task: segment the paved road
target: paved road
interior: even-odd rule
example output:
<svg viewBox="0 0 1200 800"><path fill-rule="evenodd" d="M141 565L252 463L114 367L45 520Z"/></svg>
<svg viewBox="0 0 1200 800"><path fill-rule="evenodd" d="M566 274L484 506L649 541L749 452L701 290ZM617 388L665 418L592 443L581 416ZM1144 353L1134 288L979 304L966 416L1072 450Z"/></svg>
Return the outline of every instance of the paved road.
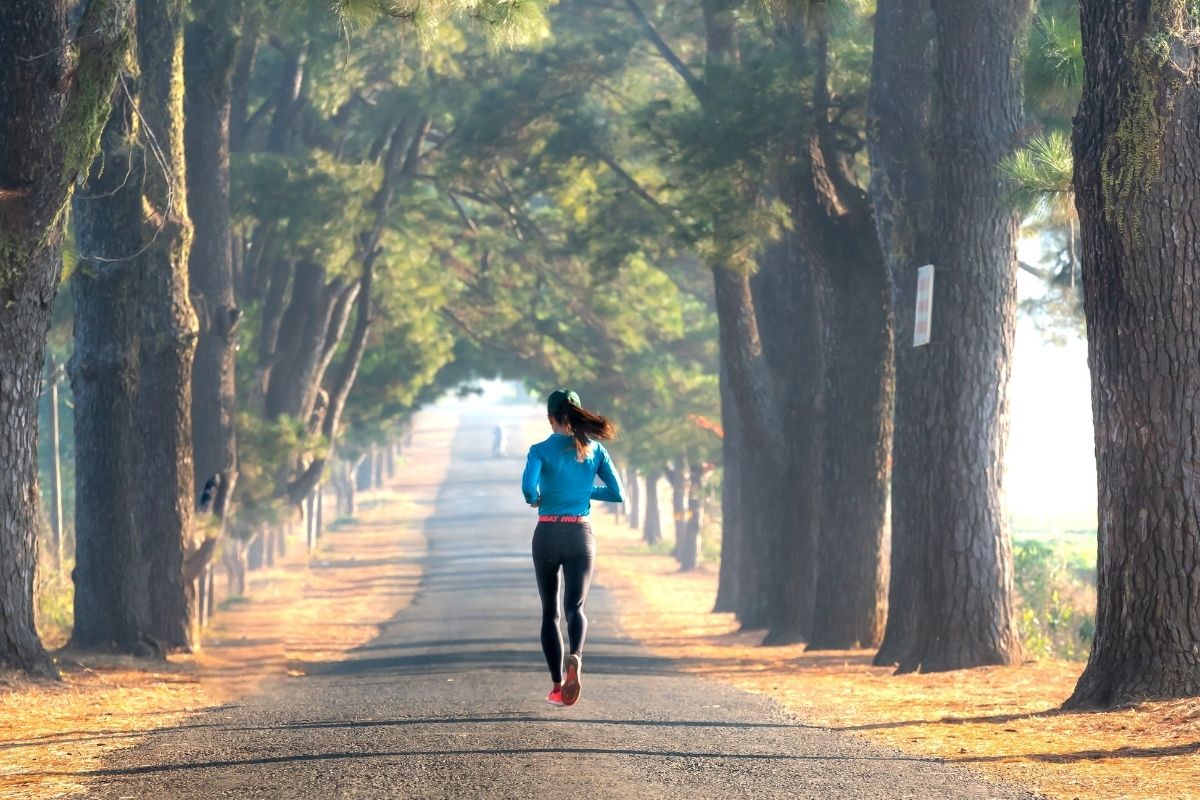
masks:
<svg viewBox="0 0 1200 800"><path fill-rule="evenodd" d="M428 527L429 548L422 585L414 604L388 623L382 635L344 661L297 665L308 672L238 706L216 710L152 735L143 745L120 753L96 776L90 796L100 798L307 798L364 797L435 798L729 798L741 797L952 798L1029 797L940 763L904 755L795 721L768 700L677 672L669 653L653 654L618 634L610 596L599 586L587 606L592 625L586 654L584 696L573 709L553 708L543 702L549 683L537 641L539 611L528 551L531 523L514 484L522 464L520 437L514 437L514 456L502 461L490 457L492 416L466 413L454 438L453 462Z"/></svg>

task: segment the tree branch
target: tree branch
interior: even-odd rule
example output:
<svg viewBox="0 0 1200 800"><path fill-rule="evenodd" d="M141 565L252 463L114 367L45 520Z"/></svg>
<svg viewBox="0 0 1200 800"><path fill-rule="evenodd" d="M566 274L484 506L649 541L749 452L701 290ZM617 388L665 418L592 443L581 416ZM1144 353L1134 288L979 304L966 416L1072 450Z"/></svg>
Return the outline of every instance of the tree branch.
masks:
<svg viewBox="0 0 1200 800"><path fill-rule="evenodd" d="M594 155L603 163L643 201L659 214L687 241L691 240L691 233L684 224L679 221L675 214L674 210L663 204L644 187L613 158L600 150L593 150Z"/></svg>
<svg viewBox="0 0 1200 800"><path fill-rule="evenodd" d="M702 101L706 95L706 86L673 50L660 34L653 23L635 0L626 0L626 6L638 21L645 31L648 38L661 55L684 81L697 99Z"/></svg>

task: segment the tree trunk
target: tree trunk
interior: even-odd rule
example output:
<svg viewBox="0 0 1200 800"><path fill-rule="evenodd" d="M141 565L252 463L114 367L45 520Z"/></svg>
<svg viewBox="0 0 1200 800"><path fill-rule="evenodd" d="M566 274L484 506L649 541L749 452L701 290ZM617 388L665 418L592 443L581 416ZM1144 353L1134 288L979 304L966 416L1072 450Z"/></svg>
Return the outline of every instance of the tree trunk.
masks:
<svg viewBox="0 0 1200 800"><path fill-rule="evenodd" d="M50 302L41 303L41 298L51 296L56 285L61 255L58 238L52 246L48 246L34 259L14 264L0 258L0 275L17 266L27 272L5 288L5 296L16 300L6 308L0 303L0 454L5 466L0 471L0 552L3 564L0 574L0 665L15 667L35 674L52 675L56 673L39 640L34 621L34 585L37 555L37 429L37 409L41 386L44 334L49 325Z"/></svg>
<svg viewBox="0 0 1200 800"><path fill-rule="evenodd" d="M374 463L369 452L358 457L354 470L356 487L357 491L368 491L373 488L374 468Z"/></svg>
<svg viewBox="0 0 1200 800"><path fill-rule="evenodd" d="M246 597L246 584L247 562L246 557L247 543L239 539L232 539L225 553L225 562L228 578L228 590L231 597Z"/></svg>
<svg viewBox="0 0 1200 800"><path fill-rule="evenodd" d="M205 630L208 626L210 620L209 575L211 564L206 564L197 580L198 616L198 625L201 631Z"/></svg>
<svg viewBox="0 0 1200 800"><path fill-rule="evenodd" d="M61 458L60 404L59 391L59 384L61 380L61 369L52 357L50 366L49 391L50 421L51 425L50 442L53 449L52 455L51 500L51 517L52 537L51 548L55 570L60 572L64 564L63 541L64 537L63 498L62 494L63 488Z"/></svg>
<svg viewBox="0 0 1200 800"><path fill-rule="evenodd" d="M83 189L74 202L74 227L81 258L72 278L74 351L69 367L76 409L74 420L76 460L76 557L72 646L85 649L110 649L145 654L150 615L141 545L136 529L137 481L136 415L137 371L137 255L142 246L141 201L147 154L135 141L135 116L130 96L120 94L104 133L102 150Z"/></svg>
<svg viewBox="0 0 1200 800"><path fill-rule="evenodd" d="M842 237L844 252L830 261L828 272L832 290L825 316L826 389L823 440L821 527L817 559L817 588L809 650L877 647L882 638L886 612L886 507L890 473L894 379L890 286L869 212L842 221L840 229L829 234ZM856 232L849 235L845 228L852 226Z"/></svg>
<svg viewBox="0 0 1200 800"><path fill-rule="evenodd" d="M756 429L753 423L762 413L756 413L751 400L762 387L755 386L747 375L750 366L761 362L761 347L749 279L722 268L713 269L720 338L720 355L723 379L727 377L728 392L723 391L723 413L734 418L739 452L735 477L738 482L733 491L738 500L736 511L737 537L737 557L732 561L736 566L734 611L739 621L748 628L765 627L767 606L770 602L761 551L768 548L762 540L772 532L762 518L765 509L755 503L756 494L771 467L759 465L748 454L769 446L764 440L769 423L760 420ZM783 472L783 464L777 464L776 477ZM766 450L771 455L779 455L771 450ZM750 325L738 320L750 320Z"/></svg>
<svg viewBox="0 0 1200 800"><path fill-rule="evenodd" d="M742 481L740 461L742 454L737 433L739 424L730 392L728 375L723 356L719 374L723 436L722 441L722 463L723 467L721 504L722 514L722 534L717 596L712 610L717 613L736 613L739 593L737 582L740 571L738 562L741 545L741 526L740 489Z"/></svg>
<svg viewBox="0 0 1200 800"><path fill-rule="evenodd" d="M193 3L193 20L187 27L185 51L187 194L196 237L188 265L192 301L199 325L192 380L194 478L198 486L217 473L225 489L213 513L223 520L228 512L236 479L235 384L236 327L241 314L235 300L230 213L230 142L231 82L238 41L234 31L242 16L241 3L207 0Z"/></svg>
<svg viewBox="0 0 1200 800"><path fill-rule="evenodd" d="M688 506L686 523L683 529L681 544L677 547L681 571L690 571L696 569L700 562L701 542L701 534L703 523L703 489L708 477L711 473L711 465L693 462L690 468L689 482L691 489L688 496Z"/></svg>
<svg viewBox="0 0 1200 800"><path fill-rule="evenodd" d="M1006 0L997 8L934 0L933 9L939 46L934 86L935 127L939 142L933 166L933 225L929 251L939 271L935 284L933 341L900 363L909 370L898 375L907 403L900 405L911 428L896 441L897 473L907 471L895 485L892 526L898 538L923 540L915 562L921 581L911 639L896 646L900 671L935 671L1014 662L1022 657L1012 609L1012 557L1003 504L1003 465L1008 423L1007 391L1015 324L1016 219L997 173L997 163L1014 149L1022 123L1020 36L1029 8L1029 0ZM911 271L897 280L914 281Z"/></svg>
<svg viewBox="0 0 1200 800"><path fill-rule="evenodd" d="M797 276L793 252L779 245L772 247L757 281L771 289L763 294L775 302L763 306L763 328L749 277L721 267L713 270L723 369L729 377L729 393L738 422L737 438L746 456L738 463L739 541L736 613L744 628L768 628L767 640L776 644L805 638L811 619L815 585L815 557L819 487L810 477L802 478L804 465L819 465L819 386L796 380L809 372L810 363L800 360L795 342L803 339L803 331L816 323L817 313L802 314L805 302L794 282ZM785 405L776 401L780 392L788 396ZM764 327L769 335L759 338Z"/></svg>
<svg viewBox="0 0 1200 800"><path fill-rule="evenodd" d="M140 111L156 152L166 163L146 170L143 201L150 214L139 289L139 380L135 409L138 437L136 518L148 575L151 633L168 648L191 650L195 643L195 596L193 582L182 579L184 552L192 547L192 517L195 499L192 465L192 362L196 346L197 321L189 298L187 265L193 236L188 212L184 163L183 54L183 0L140 0L137 6Z"/></svg>
<svg viewBox="0 0 1200 800"><path fill-rule="evenodd" d="M210 619L215 615L216 605L216 593L215 589L216 583L216 572L215 565L210 563L206 567L207 578L208 582L207 603L207 618Z"/></svg>
<svg viewBox="0 0 1200 800"><path fill-rule="evenodd" d="M334 491L335 509L336 513L340 516L344 505L343 493L345 489L343 481L343 477L340 473L343 464L340 459L334 462L330 469L330 480Z"/></svg>
<svg viewBox="0 0 1200 800"><path fill-rule="evenodd" d="M42 675L56 673L37 636L34 620L33 586L37 553L37 405L40 394L46 331L61 272L61 253L65 212L77 179L92 161L109 111L111 91L130 44L131 0L96 0L83 9L78 25L85 35L72 37L68 4L41 0L8 0L0 30L0 166L0 459L0 551L5 568L0 570L0 663Z"/></svg>
<svg viewBox="0 0 1200 800"><path fill-rule="evenodd" d="M398 445L394 443L390 443L384 448L385 464L385 472L387 480L394 480L396 476L397 462L397 455Z"/></svg>
<svg viewBox="0 0 1200 800"><path fill-rule="evenodd" d="M314 262L302 261L296 265L291 299L281 319L276 348L269 356L274 366L270 369L265 401L265 415L273 419L285 414L306 422L311 418L328 362L325 358L327 346L331 355L340 337L339 321L344 331L344 317L340 321L336 312L348 313L345 303L347 299L352 303L355 290L338 277L326 285L324 267Z"/></svg>
<svg viewBox="0 0 1200 800"><path fill-rule="evenodd" d="M918 598L923 587L924 537L913 499L919 496L924 465L919 462L924 431L920 400L923 387L917 375L920 352L912 347L917 267L929 263L933 216L932 193L933 169L930 137L933 65L936 51L930 0L878 0L869 107L869 140L872 175L871 194L877 232L889 269L895 318L896 397L894 417L890 578L885 636L874 661L877 665L897 664L915 636L921 612Z"/></svg>
<svg viewBox="0 0 1200 800"><path fill-rule="evenodd" d="M1149 699L1200 695L1200 629L1196 622L1200 560L1200 458L1194 446L1198 415L1193 398L1200 368L1200 323L1196 318L1196 272L1200 264L1200 210L1194 200L1200 187L1200 129L1200 84L1195 77L1200 60L1185 1L1152 3L1083 1L1083 43L1086 66L1083 101L1074 125L1075 187L1082 231L1085 308L1088 330L1099 488L1099 532L1096 634L1088 664L1066 707L1112 707Z"/></svg>
<svg viewBox="0 0 1200 800"><path fill-rule="evenodd" d="M324 507L325 509L324 498L325 494L321 485L318 485L315 490L316 503L315 532L318 541L322 538L325 530L324 523Z"/></svg>
<svg viewBox="0 0 1200 800"><path fill-rule="evenodd" d="M385 484L385 448L376 445L372 445L372 452L374 464L373 488L378 489L382 489Z"/></svg>
<svg viewBox="0 0 1200 800"><path fill-rule="evenodd" d="M347 460L339 459L334 465L334 473L340 486L337 507L338 516L346 519L353 518L356 512L356 494L355 465Z"/></svg>
<svg viewBox="0 0 1200 800"><path fill-rule="evenodd" d="M248 570L256 571L262 568L266 562L266 556L270 533L270 528L264 526L247 542L246 553L246 562Z"/></svg>
<svg viewBox="0 0 1200 800"><path fill-rule="evenodd" d="M690 477L690 467L686 451L676 462L665 471L672 493L673 528L675 544L673 554L676 559L680 559L680 545L685 537L687 521L687 502Z"/></svg>
<svg viewBox="0 0 1200 800"><path fill-rule="evenodd" d="M306 500L305 517L305 524L306 546L309 553L315 548L317 536L316 518L317 494L319 490L315 490ZM338 487L338 483L335 479L335 491L338 491L340 498L340 490Z"/></svg>
<svg viewBox="0 0 1200 800"><path fill-rule="evenodd" d="M821 345L830 267L828 254L821 253L815 237L801 236L802 221L765 255L755 288L754 304L758 310L763 347L778 401L776 430L772 432L771 445L780 451L775 460L783 465L783 472L763 472L744 493L765 509L766 534L777 537L774 543L768 538L760 545L758 557L774 564L770 584L766 644L786 644L807 640L811 635L817 591L818 549L822 519L822 453L826 415L825 354ZM804 185L791 176L784 179L784 196L795 218L802 216L798 206ZM761 468L757 456L751 456L748 474Z"/></svg>
<svg viewBox="0 0 1200 800"><path fill-rule="evenodd" d="M629 507L627 517L628 526L635 530L641 526L640 493L640 484L637 470L630 466L626 468L626 478L625 482L629 500Z"/></svg>
<svg viewBox="0 0 1200 800"><path fill-rule="evenodd" d="M815 124L801 144L806 156L785 173L782 195L792 212L794 230L783 242L795 251L786 258L794 265L785 270L764 271L763 277L780 276L763 294L765 299L792 298L788 313L808 324L794 324L783 335L787 350L775 370L788 398L815 394L808 402L818 410L807 423L800 406L799 424L786 423L783 428L797 432L788 452L808 455L792 467L800 483L812 484L820 496L799 507L818 519L815 547L806 553L816 566L810 645L819 648L876 645L882 632L882 553L890 451L893 386L892 322L887 272L875 232L870 202L851 165L853 158L829 122L833 113L827 26L818 22L814 34L792 42L810 51L815 70L812 92Z"/></svg>
<svg viewBox="0 0 1200 800"><path fill-rule="evenodd" d="M662 473L656 469L646 474L645 497L646 510L643 537L644 541L651 546L657 545L662 539L660 508L658 493L658 484Z"/></svg>

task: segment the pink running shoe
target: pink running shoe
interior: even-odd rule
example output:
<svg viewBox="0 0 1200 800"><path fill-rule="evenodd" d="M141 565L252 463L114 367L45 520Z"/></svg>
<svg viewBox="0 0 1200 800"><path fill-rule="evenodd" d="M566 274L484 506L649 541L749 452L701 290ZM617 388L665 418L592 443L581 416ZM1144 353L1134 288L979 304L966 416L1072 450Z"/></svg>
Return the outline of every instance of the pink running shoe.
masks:
<svg viewBox="0 0 1200 800"><path fill-rule="evenodd" d="M573 705L579 698L581 690L581 682L580 678L581 668L581 658L575 654L569 654L566 659L566 674L562 689L562 702L568 706Z"/></svg>
<svg viewBox="0 0 1200 800"><path fill-rule="evenodd" d="M562 690L560 687L554 687L545 700L551 705L560 707L565 705Z"/></svg>

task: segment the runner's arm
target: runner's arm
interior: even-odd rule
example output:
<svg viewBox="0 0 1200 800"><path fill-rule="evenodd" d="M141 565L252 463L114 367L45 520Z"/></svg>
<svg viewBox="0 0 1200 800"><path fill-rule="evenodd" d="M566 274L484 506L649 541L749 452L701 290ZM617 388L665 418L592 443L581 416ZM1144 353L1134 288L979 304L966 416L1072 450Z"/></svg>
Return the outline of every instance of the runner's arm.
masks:
<svg viewBox="0 0 1200 800"><path fill-rule="evenodd" d="M527 461L522 478L522 491L526 502L532 506L536 506L540 501L539 484L542 465L540 457L532 447L528 454Z"/></svg>
<svg viewBox="0 0 1200 800"><path fill-rule="evenodd" d="M599 448L601 458L597 473L604 486L593 486L590 499L597 501L620 503L624 502L623 489L619 478L615 472L611 458L606 449Z"/></svg>

